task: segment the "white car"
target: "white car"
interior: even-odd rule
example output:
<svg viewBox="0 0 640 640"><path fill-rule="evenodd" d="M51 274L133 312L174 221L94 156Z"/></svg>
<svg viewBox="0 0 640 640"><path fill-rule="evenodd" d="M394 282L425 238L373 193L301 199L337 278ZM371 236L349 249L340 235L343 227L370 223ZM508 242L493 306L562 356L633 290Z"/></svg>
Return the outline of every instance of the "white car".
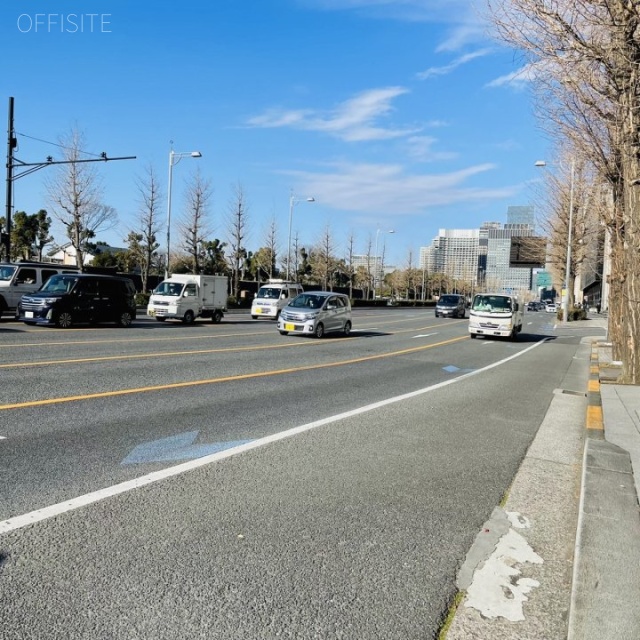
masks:
<svg viewBox="0 0 640 640"><path fill-rule="evenodd" d="M550 303L546 305L545 309L547 313L557 313L558 308L556 303Z"/></svg>

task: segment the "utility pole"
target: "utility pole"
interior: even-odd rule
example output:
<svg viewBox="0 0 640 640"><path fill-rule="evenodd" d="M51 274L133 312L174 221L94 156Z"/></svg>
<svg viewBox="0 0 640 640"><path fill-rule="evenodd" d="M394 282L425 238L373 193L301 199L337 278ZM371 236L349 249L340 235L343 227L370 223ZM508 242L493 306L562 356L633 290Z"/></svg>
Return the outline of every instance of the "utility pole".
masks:
<svg viewBox="0 0 640 640"><path fill-rule="evenodd" d="M115 157L108 157L106 152L102 152L99 158L64 161L55 161L50 155L45 162L27 163L15 158L14 150L17 146L17 140L14 129L14 98L10 96L9 101L8 132L6 194L6 236L2 236L0 244L5 246L6 260L10 262L12 214L13 204L13 182L19 178L51 165L66 164L75 164L93 162L105 162L109 161L135 159L137 156ZM14 174L15 166L23 169L21 173Z"/></svg>
<svg viewBox="0 0 640 640"><path fill-rule="evenodd" d="M17 141L14 130L14 98L10 96L8 111L8 133L7 156L7 177L6 200L5 233L0 239L5 248L6 261L10 261L10 251L11 237L13 194L12 190L13 176L13 151L17 145Z"/></svg>

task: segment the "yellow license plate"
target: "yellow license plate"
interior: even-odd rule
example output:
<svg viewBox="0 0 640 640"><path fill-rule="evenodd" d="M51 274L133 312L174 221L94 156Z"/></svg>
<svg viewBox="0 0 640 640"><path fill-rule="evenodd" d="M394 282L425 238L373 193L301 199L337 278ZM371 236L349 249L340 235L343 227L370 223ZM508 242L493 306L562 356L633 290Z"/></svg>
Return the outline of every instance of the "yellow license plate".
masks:
<svg viewBox="0 0 640 640"><path fill-rule="evenodd" d="M257 309L256 307L256 314L261 314L262 312L262 308L258 307Z"/></svg>
<svg viewBox="0 0 640 640"><path fill-rule="evenodd" d="M293 324L289 324L285 323L285 330L288 331L294 331L295 329L295 325Z"/></svg>

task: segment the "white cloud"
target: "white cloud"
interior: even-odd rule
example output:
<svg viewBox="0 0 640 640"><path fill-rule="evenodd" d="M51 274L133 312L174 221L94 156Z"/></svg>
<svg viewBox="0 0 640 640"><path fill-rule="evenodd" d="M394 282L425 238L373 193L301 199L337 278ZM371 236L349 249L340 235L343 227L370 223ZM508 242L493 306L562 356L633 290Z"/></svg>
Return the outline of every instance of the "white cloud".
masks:
<svg viewBox="0 0 640 640"><path fill-rule="evenodd" d="M509 86L518 89L522 89L529 85L535 78L536 72L535 66L531 64L528 64L513 72L499 77L488 83L486 86L492 88L505 86Z"/></svg>
<svg viewBox="0 0 640 640"><path fill-rule="evenodd" d="M335 11L357 11L361 14L375 18L386 19L394 19L408 21L440 22L459 21L460 17L470 10L473 0L297 0L304 6L320 10Z"/></svg>
<svg viewBox="0 0 640 640"><path fill-rule="evenodd" d="M347 141L381 140L402 137L413 134L420 130L415 128L384 128L375 124L378 119L389 115L393 110L391 103L393 99L408 92L405 88L396 86L369 90L361 93L337 106L332 112L325 114L312 110L279 110L271 109L263 114L249 119L248 124L253 127L270 128L289 127L306 130L324 132Z"/></svg>
<svg viewBox="0 0 640 640"><path fill-rule="evenodd" d="M423 162L427 162L439 160L451 160L456 158L457 154L450 152L434 151L433 148L438 139L428 136L410 136L407 141L409 155L417 161Z"/></svg>
<svg viewBox="0 0 640 640"><path fill-rule="evenodd" d="M418 78L423 80L435 76L445 75L450 73L459 67L476 59L490 54L492 50L488 48L479 50L463 55L455 59L447 65L436 67L432 67L424 71L417 74Z"/></svg>
<svg viewBox="0 0 640 640"><path fill-rule="evenodd" d="M438 174L408 174L401 165L343 164L332 165L326 172L315 172L295 171L286 173L295 176L300 192L313 193L323 205L339 210L364 213L392 215L423 214L431 208L463 203L474 205L487 201L507 198L518 192L517 187L478 188L464 184L476 175L494 170L496 165L488 163L468 167L454 172Z"/></svg>

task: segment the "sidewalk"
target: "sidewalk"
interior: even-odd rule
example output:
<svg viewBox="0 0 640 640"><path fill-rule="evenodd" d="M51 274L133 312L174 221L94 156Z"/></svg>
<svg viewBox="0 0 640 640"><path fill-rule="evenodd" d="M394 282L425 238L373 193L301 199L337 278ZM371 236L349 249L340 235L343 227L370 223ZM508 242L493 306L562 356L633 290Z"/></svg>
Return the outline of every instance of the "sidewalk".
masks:
<svg viewBox="0 0 640 640"><path fill-rule="evenodd" d="M611 359L611 345L601 338L584 338L560 388L555 392L547 414L519 470L504 505L496 509L485 524L457 577L461 599L443 638L447 640L635 640L640 638L640 513L640 386L615 385L616 365ZM595 316L580 323L581 328L607 326L605 317Z"/></svg>

